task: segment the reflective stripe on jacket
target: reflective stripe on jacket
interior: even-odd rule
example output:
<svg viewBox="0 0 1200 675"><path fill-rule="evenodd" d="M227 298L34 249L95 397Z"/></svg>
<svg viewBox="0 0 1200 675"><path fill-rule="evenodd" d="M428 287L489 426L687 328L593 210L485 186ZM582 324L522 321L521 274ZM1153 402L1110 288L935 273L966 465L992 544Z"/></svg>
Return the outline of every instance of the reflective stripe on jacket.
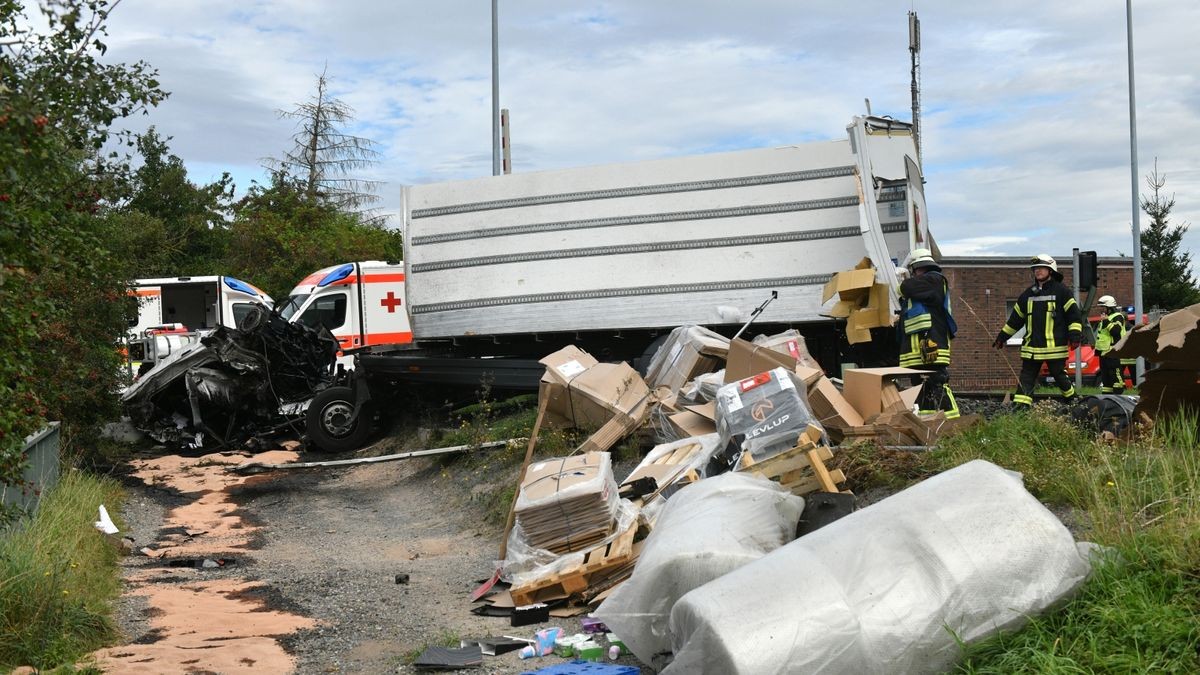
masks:
<svg viewBox="0 0 1200 675"><path fill-rule="evenodd" d="M1023 326L1026 331L1020 353L1022 359L1044 360L1066 358L1068 353L1068 339L1073 335L1077 336L1083 331L1079 307L1065 285L1051 278L1040 286L1035 285L1025 290L1018 299L1002 330L1005 335L1012 336Z"/></svg>

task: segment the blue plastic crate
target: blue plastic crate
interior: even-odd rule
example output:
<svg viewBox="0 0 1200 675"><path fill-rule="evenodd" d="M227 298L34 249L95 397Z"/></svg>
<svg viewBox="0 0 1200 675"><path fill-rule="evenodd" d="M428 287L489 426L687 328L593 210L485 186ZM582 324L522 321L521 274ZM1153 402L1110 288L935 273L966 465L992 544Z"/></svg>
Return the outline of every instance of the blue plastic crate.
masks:
<svg viewBox="0 0 1200 675"><path fill-rule="evenodd" d="M640 668L634 666L610 664L580 660L575 660L570 662L549 666L533 671L525 671L520 675L640 675Z"/></svg>

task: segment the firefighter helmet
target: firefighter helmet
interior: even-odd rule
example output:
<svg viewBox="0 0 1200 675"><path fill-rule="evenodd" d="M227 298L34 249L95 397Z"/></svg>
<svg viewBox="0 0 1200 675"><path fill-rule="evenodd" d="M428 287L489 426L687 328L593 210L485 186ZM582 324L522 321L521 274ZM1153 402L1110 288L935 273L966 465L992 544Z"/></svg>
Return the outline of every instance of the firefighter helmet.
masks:
<svg viewBox="0 0 1200 675"><path fill-rule="evenodd" d="M1057 273L1058 269L1055 259L1049 255L1044 253L1034 256L1030 261L1030 269L1033 269L1037 267L1048 267L1052 272Z"/></svg>
<svg viewBox="0 0 1200 675"><path fill-rule="evenodd" d="M932 256L932 252L928 249L921 248L913 250L908 257L907 268L911 271L921 268L930 268L941 269Z"/></svg>
<svg viewBox="0 0 1200 675"><path fill-rule="evenodd" d="M1099 298L1097 302L1101 305L1108 308L1116 308L1117 304L1115 298L1110 295L1104 295Z"/></svg>

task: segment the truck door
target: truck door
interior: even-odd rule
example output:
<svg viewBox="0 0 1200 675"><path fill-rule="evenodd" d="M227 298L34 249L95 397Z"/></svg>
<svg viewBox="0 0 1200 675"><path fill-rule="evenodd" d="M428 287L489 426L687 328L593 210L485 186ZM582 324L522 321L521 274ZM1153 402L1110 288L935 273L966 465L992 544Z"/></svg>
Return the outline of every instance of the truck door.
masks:
<svg viewBox="0 0 1200 675"><path fill-rule="evenodd" d="M363 346L412 343L413 338L406 296L405 276L402 264L364 268L360 276L363 320Z"/></svg>

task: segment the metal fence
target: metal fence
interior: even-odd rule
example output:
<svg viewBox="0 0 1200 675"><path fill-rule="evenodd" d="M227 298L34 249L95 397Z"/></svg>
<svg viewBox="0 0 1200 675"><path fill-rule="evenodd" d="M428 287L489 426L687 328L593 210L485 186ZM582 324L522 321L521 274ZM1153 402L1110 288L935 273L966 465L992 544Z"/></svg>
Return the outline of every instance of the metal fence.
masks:
<svg viewBox="0 0 1200 675"><path fill-rule="evenodd" d="M23 452L27 464L22 476L22 485L0 485L0 494L4 506L27 510L35 506L41 494L50 488L57 482L59 475L59 456L60 422L50 422L46 428L26 438Z"/></svg>

